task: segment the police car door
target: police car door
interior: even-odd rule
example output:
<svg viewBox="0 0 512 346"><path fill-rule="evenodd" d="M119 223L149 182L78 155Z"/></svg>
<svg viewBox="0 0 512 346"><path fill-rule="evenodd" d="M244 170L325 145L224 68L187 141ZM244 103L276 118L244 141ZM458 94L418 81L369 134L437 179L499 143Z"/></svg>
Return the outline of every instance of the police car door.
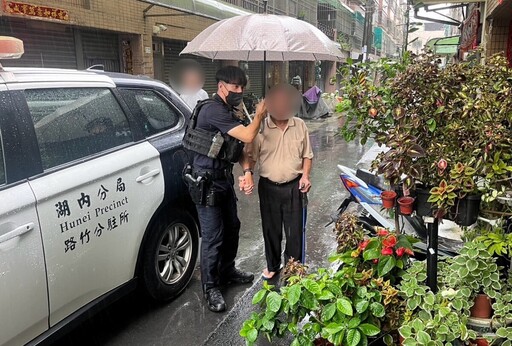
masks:
<svg viewBox="0 0 512 346"><path fill-rule="evenodd" d="M21 166L28 160L23 160L21 145L16 139L18 130L12 121L15 117L10 97L3 91L0 83L0 345L23 345L48 329L48 304L46 275L40 229L36 212L35 197L29 185L22 175L26 170Z"/></svg>
<svg viewBox="0 0 512 346"><path fill-rule="evenodd" d="M25 87L23 91L41 154L43 174L30 182L36 196L47 263L50 310L50 325L52 326L83 306L133 278L140 244L145 230L153 214L163 200L164 182L158 150L145 141L134 143L134 130L113 91L114 84L108 78L104 82L53 84L46 84L44 89Z"/></svg>

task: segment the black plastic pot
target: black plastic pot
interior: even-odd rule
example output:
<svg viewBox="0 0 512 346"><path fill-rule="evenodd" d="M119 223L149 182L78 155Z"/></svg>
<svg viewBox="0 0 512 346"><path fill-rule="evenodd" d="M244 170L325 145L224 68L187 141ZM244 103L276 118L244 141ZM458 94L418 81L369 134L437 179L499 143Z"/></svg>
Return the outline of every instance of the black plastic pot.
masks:
<svg viewBox="0 0 512 346"><path fill-rule="evenodd" d="M476 222L479 214L481 198L481 195L469 195L462 199L456 199L454 207L450 211L449 218L458 224L462 226L467 226L471 225Z"/></svg>
<svg viewBox="0 0 512 346"><path fill-rule="evenodd" d="M462 226L469 226L476 222L480 209L481 195L469 195L464 198L455 200L455 204L448 213L445 218L453 221ZM435 208L433 204L428 202L430 194L428 189L417 187L416 190L416 204L415 209L418 216L432 216L433 211Z"/></svg>
<svg viewBox="0 0 512 346"><path fill-rule="evenodd" d="M430 195L429 190L422 188L416 188L416 212L418 216L432 216L433 208L433 207L432 203L427 202Z"/></svg>
<svg viewBox="0 0 512 346"><path fill-rule="evenodd" d="M509 272L511 265L511 259L509 256L505 255L500 255L502 256L497 255L493 256L496 258L496 264L501 267L503 267L502 274L504 274L504 276L508 277Z"/></svg>

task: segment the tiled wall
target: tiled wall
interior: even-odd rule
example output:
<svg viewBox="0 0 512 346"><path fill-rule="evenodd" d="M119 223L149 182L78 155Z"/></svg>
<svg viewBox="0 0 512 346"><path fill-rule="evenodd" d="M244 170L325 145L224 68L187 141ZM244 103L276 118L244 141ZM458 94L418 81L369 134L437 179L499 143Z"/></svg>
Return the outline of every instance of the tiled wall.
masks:
<svg viewBox="0 0 512 346"><path fill-rule="evenodd" d="M498 21L494 20L492 23L492 28L490 28L489 37L490 37L487 46L487 55L491 55L497 53L506 52L507 48L508 39L510 23L508 20L502 20Z"/></svg>

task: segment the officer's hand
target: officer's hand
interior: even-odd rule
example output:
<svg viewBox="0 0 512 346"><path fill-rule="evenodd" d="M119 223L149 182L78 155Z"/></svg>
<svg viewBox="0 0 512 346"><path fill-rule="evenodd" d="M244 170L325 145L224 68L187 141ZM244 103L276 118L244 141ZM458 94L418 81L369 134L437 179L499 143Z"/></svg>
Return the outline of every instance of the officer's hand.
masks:
<svg viewBox="0 0 512 346"><path fill-rule="evenodd" d="M266 104L264 99L257 104L256 109L255 116L257 119L258 117L260 121L266 117L267 115L267 109Z"/></svg>
<svg viewBox="0 0 512 346"><path fill-rule="evenodd" d="M311 183L308 177L304 176L302 176L299 182L299 188L301 192L305 193L309 192L309 191L311 187Z"/></svg>

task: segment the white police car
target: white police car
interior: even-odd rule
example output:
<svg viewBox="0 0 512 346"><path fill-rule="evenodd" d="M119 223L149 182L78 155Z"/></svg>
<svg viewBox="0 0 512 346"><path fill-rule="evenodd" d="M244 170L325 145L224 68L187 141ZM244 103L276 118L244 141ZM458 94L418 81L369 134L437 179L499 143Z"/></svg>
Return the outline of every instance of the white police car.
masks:
<svg viewBox="0 0 512 346"><path fill-rule="evenodd" d="M181 145L186 117L191 111L167 85L147 78L53 69L0 68L0 345L36 344L57 337L70 322L84 317L86 312L134 288L138 278L152 297L163 300L174 297L183 290L191 278L197 258L199 237L195 211L181 178L181 172L186 158ZM0 58L19 53L18 42L0 37Z"/></svg>

